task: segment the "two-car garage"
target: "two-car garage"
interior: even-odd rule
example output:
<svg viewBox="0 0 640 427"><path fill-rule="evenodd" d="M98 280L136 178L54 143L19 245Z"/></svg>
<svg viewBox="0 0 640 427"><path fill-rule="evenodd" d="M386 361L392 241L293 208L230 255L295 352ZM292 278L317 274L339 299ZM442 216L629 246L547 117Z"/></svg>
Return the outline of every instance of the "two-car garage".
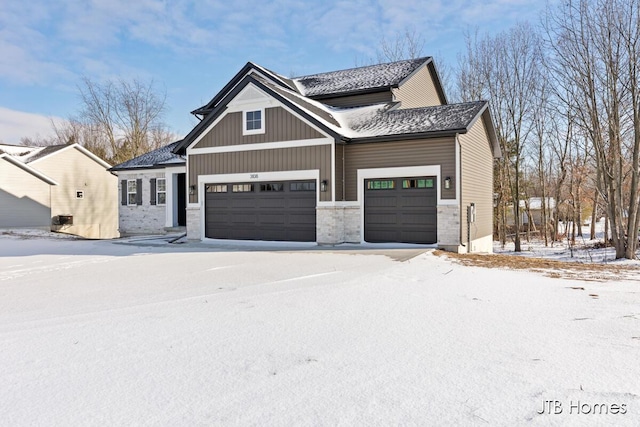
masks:
<svg viewBox="0 0 640 427"><path fill-rule="evenodd" d="M205 185L205 234L206 238L245 240L289 241L316 242L316 221L317 189L315 180L299 181L215 183ZM394 242L429 244L437 241L437 206L436 176L428 177L415 177L368 179L364 181L364 240L371 243Z"/></svg>
<svg viewBox="0 0 640 427"><path fill-rule="evenodd" d="M306 181L248 182L234 183L210 184L205 185L205 236L209 238L243 240L292 241L316 241L316 181Z"/></svg>

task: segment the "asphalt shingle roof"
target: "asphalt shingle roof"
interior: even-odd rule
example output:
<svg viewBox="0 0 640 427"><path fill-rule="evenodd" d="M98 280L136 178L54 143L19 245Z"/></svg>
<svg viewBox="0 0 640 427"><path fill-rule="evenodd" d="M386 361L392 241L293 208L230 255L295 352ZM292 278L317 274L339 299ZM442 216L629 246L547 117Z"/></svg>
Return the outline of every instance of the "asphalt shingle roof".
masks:
<svg viewBox="0 0 640 427"><path fill-rule="evenodd" d="M292 79L297 85L302 95L310 97L318 97L336 95L342 95L346 93L365 91L380 88L392 87L398 84L423 64L429 61L430 57L421 58L401 61L322 73L299 77Z"/></svg>
<svg viewBox="0 0 640 427"><path fill-rule="evenodd" d="M182 141L180 140L139 156L115 166L110 169L113 170L117 170L136 169L147 168L171 165L180 165L185 164L185 160L182 156L172 153L173 149Z"/></svg>
<svg viewBox="0 0 640 427"><path fill-rule="evenodd" d="M65 144L60 145L47 146L38 151L31 155L25 158L24 162L29 163L49 155L66 147L69 146Z"/></svg>
<svg viewBox="0 0 640 427"><path fill-rule="evenodd" d="M356 133L358 137L364 137L435 132L445 132L466 129L486 105L485 100L465 103L406 109L381 108L366 115L357 116L347 119L349 128Z"/></svg>

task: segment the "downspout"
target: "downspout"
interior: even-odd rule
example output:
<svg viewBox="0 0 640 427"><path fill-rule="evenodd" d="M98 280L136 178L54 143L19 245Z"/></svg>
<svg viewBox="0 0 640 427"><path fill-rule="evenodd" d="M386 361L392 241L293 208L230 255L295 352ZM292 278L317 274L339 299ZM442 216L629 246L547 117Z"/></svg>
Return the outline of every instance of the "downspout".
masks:
<svg viewBox="0 0 640 427"><path fill-rule="evenodd" d="M461 171L462 167L462 153L461 146L459 140L459 134L456 132L455 137L456 148L457 152L459 161L457 165L456 174L456 191L459 198L459 238L460 246L467 248L463 239L463 223L462 219L463 211L462 184L462 175Z"/></svg>
<svg viewBox="0 0 640 427"><path fill-rule="evenodd" d="M346 201L346 197L345 193L346 191L345 178L345 144L342 144L342 201Z"/></svg>

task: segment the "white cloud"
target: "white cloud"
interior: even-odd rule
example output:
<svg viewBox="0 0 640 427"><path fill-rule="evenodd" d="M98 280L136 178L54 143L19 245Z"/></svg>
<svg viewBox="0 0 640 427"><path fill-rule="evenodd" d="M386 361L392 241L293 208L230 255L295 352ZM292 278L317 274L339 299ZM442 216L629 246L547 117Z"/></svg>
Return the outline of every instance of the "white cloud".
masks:
<svg viewBox="0 0 640 427"><path fill-rule="evenodd" d="M58 117L49 117L37 114L14 110L3 107L0 107L0 141L10 144L19 144L22 137L38 138L39 137L45 138L54 134L52 127L52 120L58 124L64 120Z"/></svg>

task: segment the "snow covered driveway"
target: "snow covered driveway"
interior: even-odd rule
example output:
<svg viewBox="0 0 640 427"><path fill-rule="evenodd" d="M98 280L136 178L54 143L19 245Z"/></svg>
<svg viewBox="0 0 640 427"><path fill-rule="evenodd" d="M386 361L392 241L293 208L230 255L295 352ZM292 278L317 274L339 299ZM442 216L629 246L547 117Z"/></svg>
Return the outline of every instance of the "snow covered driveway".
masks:
<svg viewBox="0 0 640 427"><path fill-rule="evenodd" d="M640 282L600 283L547 278L537 273L465 267L427 252L402 262L373 252L255 250L208 248L196 245L129 246L110 242L28 239L0 236L0 425L168 425L364 425L640 425Z"/></svg>

